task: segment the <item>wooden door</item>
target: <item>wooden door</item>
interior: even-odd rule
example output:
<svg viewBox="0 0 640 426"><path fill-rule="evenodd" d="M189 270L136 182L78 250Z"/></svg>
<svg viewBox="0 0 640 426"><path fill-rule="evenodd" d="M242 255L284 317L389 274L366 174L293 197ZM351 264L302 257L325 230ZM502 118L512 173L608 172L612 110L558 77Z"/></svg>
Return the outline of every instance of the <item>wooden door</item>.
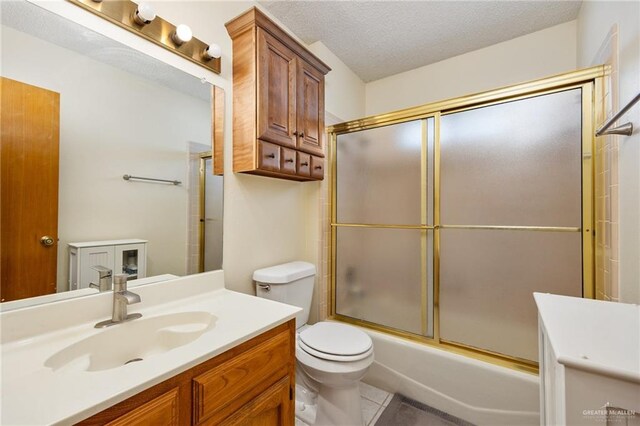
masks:
<svg viewBox="0 0 640 426"><path fill-rule="evenodd" d="M297 145L298 149L320 156L324 156L323 149L324 127L324 75L317 70L302 59L298 59L297 118L297 129L298 135Z"/></svg>
<svg viewBox="0 0 640 426"><path fill-rule="evenodd" d="M294 424L294 414L292 408L292 402L290 396L290 380L289 376L285 376L255 398L243 406L231 416L220 423L220 425L229 426L289 426Z"/></svg>
<svg viewBox="0 0 640 426"><path fill-rule="evenodd" d="M1 161L1 221L0 230L1 250L0 297L2 302L52 293L56 291L58 189L59 132L59 103L60 97L58 93L5 78L0 78L1 106L0 112L1 120L0 151ZM40 239L46 236L52 237L52 245L45 245Z"/></svg>
<svg viewBox="0 0 640 426"><path fill-rule="evenodd" d="M296 139L294 135L296 123L296 55L283 44L258 27L258 59L257 63L258 85L257 114L258 127L257 138L281 145L292 147L296 146Z"/></svg>

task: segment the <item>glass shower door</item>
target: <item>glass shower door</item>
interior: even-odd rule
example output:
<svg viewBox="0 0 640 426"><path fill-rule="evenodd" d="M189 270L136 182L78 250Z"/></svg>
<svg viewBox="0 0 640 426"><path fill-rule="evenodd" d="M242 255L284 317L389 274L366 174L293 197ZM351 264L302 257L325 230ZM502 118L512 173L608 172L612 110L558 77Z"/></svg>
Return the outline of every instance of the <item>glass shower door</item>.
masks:
<svg viewBox="0 0 640 426"><path fill-rule="evenodd" d="M537 315L532 293L536 291L582 297L582 226L582 92L579 88L443 115L441 119L440 136L440 340L529 360L537 360Z"/></svg>
<svg viewBox="0 0 640 426"><path fill-rule="evenodd" d="M428 335L432 326L428 316L427 296L431 266L428 261L431 245L428 234L432 233L431 215L427 213L427 195L423 181L428 165L423 156L426 146L427 125L433 131L433 119L413 121L367 130L339 135L336 146L336 181L335 266L335 306L336 314L416 334Z"/></svg>
<svg viewBox="0 0 640 426"><path fill-rule="evenodd" d="M201 159L201 178L200 209L200 272L210 271L222 269L223 225L223 176L213 175L213 161L211 156L206 156Z"/></svg>
<svg viewBox="0 0 640 426"><path fill-rule="evenodd" d="M499 98L443 110L427 110L415 120L377 126L375 120L364 120L361 128L343 127L332 140L334 148L332 231L333 311L337 317L420 339L453 351L497 359L527 369L534 369L537 359L537 314L532 292L545 292L578 297L590 297L593 276L592 189L592 83L520 93L509 99Z"/></svg>

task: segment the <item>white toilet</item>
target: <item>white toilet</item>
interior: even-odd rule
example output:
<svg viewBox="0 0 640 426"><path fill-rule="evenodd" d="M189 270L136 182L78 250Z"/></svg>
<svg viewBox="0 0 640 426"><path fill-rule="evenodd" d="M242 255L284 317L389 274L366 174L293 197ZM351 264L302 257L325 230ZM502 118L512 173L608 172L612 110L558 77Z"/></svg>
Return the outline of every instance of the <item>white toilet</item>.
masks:
<svg viewBox="0 0 640 426"><path fill-rule="evenodd" d="M297 367L296 372L296 416L309 425L320 426L363 426L363 421L360 400L359 381L365 374L374 360L372 340L367 334L355 327L340 323L324 321L311 325L307 325L313 292L315 277L315 266L309 263L297 261L258 270L254 272L253 278L256 282L256 290L257 296L300 307L302 311L296 316L297 337L296 348Z"/></svg>

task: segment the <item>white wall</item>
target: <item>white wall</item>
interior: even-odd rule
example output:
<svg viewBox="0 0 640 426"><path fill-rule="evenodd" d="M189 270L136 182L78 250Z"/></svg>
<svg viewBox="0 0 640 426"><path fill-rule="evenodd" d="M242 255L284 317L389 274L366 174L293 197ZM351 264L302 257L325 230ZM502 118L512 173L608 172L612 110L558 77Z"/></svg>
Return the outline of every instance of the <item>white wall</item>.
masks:
<svg viewBox="0 0 640 426"><path fill-rule="evenodd" d="M225 148L224 250L223 265L227 287L235 290L253 293L252 274L255 269L283 262L299 259L316 263L318 258L317 244L321 235L316 227L310 227L308 223L317 223L312 214L318 207L320 186L319 182L299 183L269 178L232 173L232 143L231 134L232 96L232 56L231 41L223 24L257 4L253 2L237 2L217 1L213 2L152 2L162 17L174 23L183 22L191 26L196 37L220 44L223 50L221 79L214 82L224 88L227 93ZM364 84L344 64L323 45L317 43L309 47L312 52L334 69L326 76L325 110L348 119L364 116L364 102L355 100L364 98ZM355 101L343 102L347 98Z"/></svg>
<svg viewBox="0 0 640 426"><path fill-rule="evenodd" d="M340 117L346 121L363 117L365 114L365 83L345 64L324 45L320 40L308 46L309 50L324 61L333 70L326 76L325 83L325 109L335 116Z"/></svg>
<svg viewBox="0 0 640 426"><path fill-rule="evenodd" d="M210 106L208 102L189 96L8 27L2 26L2 44L3 76L60 93L60 154L58 284L59 290L66 290L68 278L68 242L137 238L149 240L147 266L147 275L170 273L183 276L186 272L187 192L185 185L181 186L126 182L121 177L125 174L186 180L188 142L208 143L210 139ZM47 64L46 73L42 67L42 63Z"/></svg>
<svg viewBox="0 0 640 426"><path fill-rule="evenodd" d="M576 69L576 22L572 21L533 33L422 67L375 81L366 84L366 115L373 115L483 91L570 71Z"/></svg>
<svg viewBox="0 0 640 426"><path fill-rule="evenodd" d="M618 83L619 108L623 106L640 91L640 3L636 1L627 2L587 1L582 4L577 23L577 52L578 66L582 67L591 66L599 51L605 42L612 27L617 24L618 44L618 73L615 77ZM630 137L618 137L619 155L618 159L619 205L619 286L619 301L631 303L640 303L640 104L636 104L620 122L632 121L635 127L634 134Z"/></svg>

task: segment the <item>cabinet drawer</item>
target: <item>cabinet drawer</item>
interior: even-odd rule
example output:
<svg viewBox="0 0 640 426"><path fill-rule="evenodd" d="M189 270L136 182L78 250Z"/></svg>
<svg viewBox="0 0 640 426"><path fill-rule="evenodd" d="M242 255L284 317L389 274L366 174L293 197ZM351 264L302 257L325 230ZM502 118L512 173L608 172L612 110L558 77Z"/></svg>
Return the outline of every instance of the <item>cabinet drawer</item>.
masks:
<svg viewBox="0 0 640 426"><path fill-rule="evenodd" d="M193 379L193 404L194 424L199 424L205 422L209 424L217 424L264 391L280 379L288 374L291 361L290 333L286 331L281 333L226 362L198 376Z"/></svg>
<svg viewBox="0 0 640 426"><path fill-rule="evenodd" d="M312 178L322 180L324 177L324 159L319 157L313 156L311 156L311 176Z"/></svg>
<svg viewBox="0 0 640 426"><path fill-rule="evenodd" d="M301 176L310 177L311 175L311 155L300 152L297 152L297 174Z"/></svg>
<svg viewBox="0 0 640 426"><path fill-rule="evenodd" d="M179 424L178 417L179 398L178 387L140 406L108 423L106 426L114 426L161 425L173 425L177 426Z"/></svg>
<svg viewBox="0 0 640 426"><path fill-rule="evenodd" d="M284 173L292 174L296 174L296 150L288 149L283 147L280 148L281 152L281 158L280 171Z"/></svg>
<svg viewBox="0 0 640 426"><path fill-rule="evenodd" d="M262 141L258 141L258 168L263 170L276 171L280 171L280 147L277 145Z"/></svg>

